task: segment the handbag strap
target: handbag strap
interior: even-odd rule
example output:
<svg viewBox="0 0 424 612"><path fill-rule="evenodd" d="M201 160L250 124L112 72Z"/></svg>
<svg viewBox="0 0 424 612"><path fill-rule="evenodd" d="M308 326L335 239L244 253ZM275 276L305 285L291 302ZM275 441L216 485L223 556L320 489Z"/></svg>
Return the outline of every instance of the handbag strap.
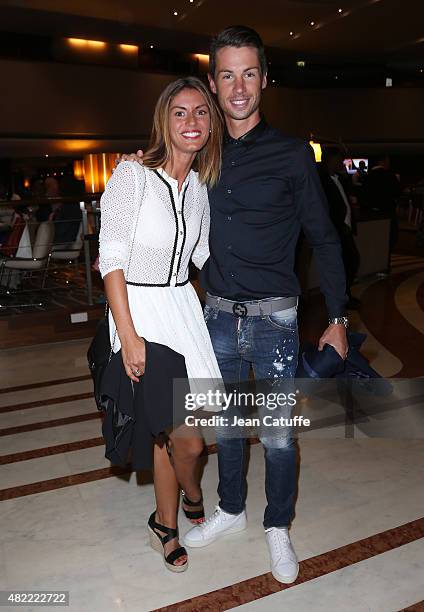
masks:
<svg viewBox="0 0 424 612"><path fill-rule="evenodd" d="M138 223L144 195L145 189L141 198L137 213L137 215L132 238L126 271L124 277L126 280L128 277L131 260L135 239ZM117 328L114 322L114 334L108 361L110 362L112 356L117 333ZM134 174L135 182L136 186L136 197L138 200L139 194L138 179L136 175ZM107 316L110 309L108 302L106 300L105 313L105 317ZM135 173L134 165L131 165L133 173Z"/></svg>

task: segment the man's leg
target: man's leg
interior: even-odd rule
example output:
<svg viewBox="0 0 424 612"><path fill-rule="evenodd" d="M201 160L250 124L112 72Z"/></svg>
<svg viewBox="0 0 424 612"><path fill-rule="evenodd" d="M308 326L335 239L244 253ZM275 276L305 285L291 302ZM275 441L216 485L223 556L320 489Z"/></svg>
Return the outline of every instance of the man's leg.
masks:
<svg viewBox="0 0 424 612"><path fill-rule="evenodd" d="M220 499L219 506L208 520L204 523L191 529L185 536L184 541L187 546L200 547L208 545L222 535L243 530L246 526L245 506L247 489L245 470L246 448L246 440L239 430L235 430L230 427L216 427L216 436L218 455L219 482L218 493ZM250 364L243 358L239 350L240 340L240 327L236 316L205 306L205 318L226 389L230 393L238 387L240 381L248 379ZM233 411L229 410L222 414L232 420Z"/></svg>
<svg viewBox="0 0 424 612"><path fill-rule="evenodd" d="M264 515L264 526L271 559L271 570L274 577L281 582L290 583L297 579L299 568L298 560L291 544L288 528L293 517L297 482L297 449L292 436L291 427L280 424L274 426L262 427L260 438L264 447L266 472L265 483L267 505ZM296 307L260 318L256 322L253 334L253 353L252 358L258 390L263 391L268 402L260 412L262 417L267 415L277 419L290 419L295 398L294 378L297 366L298 350L298 339Z"/></svg>
<svg viewBox="0 0 424 612"><path fill-rule="evenodd" d="M219 481L218 494L220 499L219 506L226 512L232 514L238 514L244 511L247 491L245 472L246 448L246 441L239 431L235 431L228 427L216 428L216 436L218 455ZM242 358L238 349L239 336L238 325L238 319L232 314L214 310L206 306L205 316L213 347L225 385L226 391L230 393L236 388L240 382L247 380L249 371L249 363ZM226 415L233 414L230 409Z"/></svg>
<svg viewBox="0 0 424 612"><path fill-rule="evenodd" d="M253 353L252 358L255 378L258 382L260 390L287 396L294 391L293 379L297 368L298 346L297 314L294 308L257 319L253 335ZM268 504L264 516L264 528L289 526L294 514L294 502L296 494L297 474L297 451L290 427L281 426L264 427L260 437L264 447L266 467L266 480L265 485ZM278 406L272 410L265 409L262 413L275 417L291 418L292 402L288 401L286 406Z"/></svg>

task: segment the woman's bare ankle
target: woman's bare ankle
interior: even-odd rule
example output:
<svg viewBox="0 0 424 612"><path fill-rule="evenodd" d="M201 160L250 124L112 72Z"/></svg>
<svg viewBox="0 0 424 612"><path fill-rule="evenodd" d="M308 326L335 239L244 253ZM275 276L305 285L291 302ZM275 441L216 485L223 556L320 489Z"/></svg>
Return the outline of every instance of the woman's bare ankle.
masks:
<svg viewBox="0 0 424 612"><path fill-rule="evenodd" d="M194 485L186 489L184 489L184 493L185 495L190 501L195 502L199 502L199 505L200 504L202 500L202 496L201 489L199 485Z"/></svg>
<svg viewBox="0 0 424 612"><path fill-rule="evenodd" d="M164 511L157 509L155 518L156 522L164 526L174 529L177 527L176 513L172 512Z"/></svg>

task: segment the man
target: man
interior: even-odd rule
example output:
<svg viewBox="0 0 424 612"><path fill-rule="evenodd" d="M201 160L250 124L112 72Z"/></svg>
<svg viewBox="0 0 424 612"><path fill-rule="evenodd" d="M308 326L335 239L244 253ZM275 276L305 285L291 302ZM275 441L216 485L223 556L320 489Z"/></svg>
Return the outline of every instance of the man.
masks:
<svg viewBox="0 0 424 612"><path fill-rule="evenodd" d="M367 170L366 162L364 160L360 160L356 172L352 176L352 182L354 193L359 205L362 205L363 201L363 196L364 186L368 175Z"/></svg>
<svg viewBox="0 0 424 612"><path fill-rule="evenodd" d="M368 206L379 211L390 218L390 242L389 247L390 255L397 242L399 230L397 217L396 213L397 201L401 193L401 187L400 182L395 173L391 170L389 157L385 154L382 154L376 158L375 163L368 175L364 188L366 201Z"/></svg>
<svg viewBox="0 0 424 612"><path fill-rule="evenodd" d="M206 291L206 317L212 341L224 381L229 383L247 380L251 364L257 379L278 376L291 377L295 375L298 348L296 317L296 307L299 287L293 271L296 245L301 225L314 250L331 321L320 341L320 347L329 342L344 358L347 350L344 322L345 282L338 238L330 221L309 146L299 140L287 137L267 125L259 110L261 94L267 82L265 53L261 39L255 31L245 27L229 27L218 35L211 46L209 82L223 112L227 130L224 146L222 171L219 183L209 194L211 210L210 256L200 275ZM284 438L264 437L267 506L264 523L274 577L282 582L294 582L298 573L298 562L290 542L288 527L293 517L296 488L296 450L289 431ZM190 529L184 540L187 546L203 546L228 533L244 529L246 522L245 508L246 484L244 472L245 440L217 434L220 504L207 522ZM277 353L281 355L281 361L275 359Z"/></svg>
<svg viewBox="0 0 424 612"><path fill-rule="evenodd" d="M364 160L360 160L356 171L353 175L352 178L353 185L357 187L362 187L367 177L367 172L366 163Z"/></svg>
<svg viewBox="0 0 424 612"><path fill-rule="evenodd" d="M256 378L295 377L298 347L296 307L299 286L293 271L296 245L301 226L314 249L331 322L320 340L320 348L326 343L333 345L342 357L346 356L345 280L338 236L328 216L327 207L309 146L297 139L287 137L267 125L259 110L261 92L266 86L266 62L263 44L258 34L249 27L237 26L224 29L213 42L210 54L210 87L217 97L225 119L227 131L224 144L222 172L219 182L209 193L211 210L210 257L202 271L201 280L207 292L205 316L224 382L230 383L247 381L251 364ZM284 436L262 438L265 450L267 507L265 511L264 524L274 578L285 583L294 582L298 573L298 562L290 541L288 528L293 517L296 492L296 449L287 427ZM246 440L240 437L229 438L217 430L220 502L211 518L187 532L183 542L188 546L202 547L229 533L243 530L246 526L246 485L245 472Z"/></svg>
<svg viewBox="0 0 424 612"><path fill-rule="evenodd" d="M342 249L342 254L346 277L347 294L349 299L347 309L357 309L360 305L360 301L351 294L351 287L359 268L360 256L354 240L356 233L356 224L349 200L346 187L346 174L343 162L343 155L337 147L328 147L323 152L320 170L320 176L322 184L329 206L330 217L339 235Z"/></svg>

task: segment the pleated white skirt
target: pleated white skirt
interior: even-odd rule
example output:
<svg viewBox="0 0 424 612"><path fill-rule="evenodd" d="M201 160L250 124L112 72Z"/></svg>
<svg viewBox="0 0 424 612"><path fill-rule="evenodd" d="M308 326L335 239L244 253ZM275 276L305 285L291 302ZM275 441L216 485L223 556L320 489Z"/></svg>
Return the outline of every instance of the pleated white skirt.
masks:
<svg viewBox="0 0 424 612"><path fill-rule="evenodd" d="M165 345L184 356L189 379L213 379L220 382L222 378L205 322L200 302L192 285L189 283L183 286L172 287L150 287L127 285L129 305L132 317L137 334L149 341ZM115 337L115 327L111 311L109 314L110 340L113 345L113 351L117 352L121 348L118 333Z"/></svg>

